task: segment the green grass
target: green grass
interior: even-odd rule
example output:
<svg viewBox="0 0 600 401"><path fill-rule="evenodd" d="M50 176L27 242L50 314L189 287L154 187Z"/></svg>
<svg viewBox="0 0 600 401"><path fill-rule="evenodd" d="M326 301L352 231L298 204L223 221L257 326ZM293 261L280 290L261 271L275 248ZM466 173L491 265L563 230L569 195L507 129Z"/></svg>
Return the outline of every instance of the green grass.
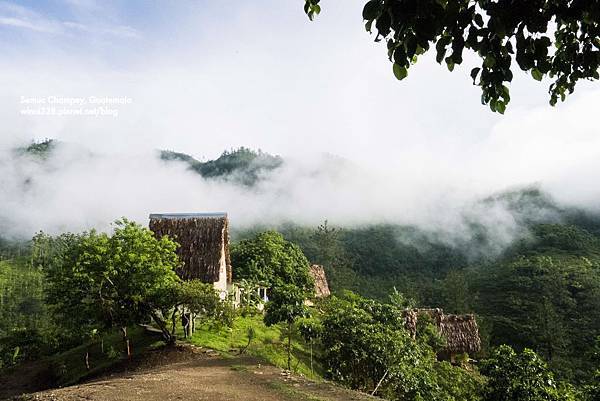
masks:
<svg viewBox="0 0 600 401"><path fill-rule="evenodd" d="M273 381L268 383L267 387L280 393L292 399L300 401L326 401L319 397L303 392L288 385L284 383L280 382Z"/></svg>
<svg viewBox="0 0 600 401"><path fill-rule="evenodd" d="M50 378L54 385L64 386L74 384L84 379L104 372L125 360L123 339L118 331L104 336L104 353L100 341L81 345L50 357L45 360L49 368ZM151 333L140 327L130 327L128 331L133 358L164 344L156 333ZM89 351L90 370L85 367L85 358L86 350Z"/></svg>
<svg viewBox="0 0 600 401"><path fill-rule="evenodd" d="M246 350L245 354L259 358L270 364L283 368L287 367L287 353L286 349L287 339L282 337L282 331L280 325L268 327L262 322L262 316L237 317L232 328L224 327L200 326L189 341L194 344L219 351L225 355L235 355L248 344L248 330L252 328L255 334L252 341ZM323 371L316 361L314 355L313 362L314 372L311 372L310 363L310 349L299 336L294 336L292 343L292 353L291 368L294 373L299 373L314 379L321 379Z"/></svg>

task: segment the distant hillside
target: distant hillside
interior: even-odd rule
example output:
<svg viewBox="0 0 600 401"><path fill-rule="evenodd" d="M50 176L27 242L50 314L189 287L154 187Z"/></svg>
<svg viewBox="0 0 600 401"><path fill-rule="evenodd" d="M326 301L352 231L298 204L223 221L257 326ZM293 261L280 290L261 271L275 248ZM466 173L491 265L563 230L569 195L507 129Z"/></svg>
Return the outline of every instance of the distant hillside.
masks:
<svg viewBox="0 0 600 401"><path fill-rule="evenodd" d="M15 153L19 155L29 155L38 157L46 159L56 147L58 145L58 141L51 139L46 139L40 142L32 141L29 145L16 148Z"/></svg>
<svg viewBox="0 0 600 401"><path fill-rule="evenodd" d="M206 178L220 179L234 182L249 186L256 184L262 175L278 168L283 164L283 158L259 151L255 151L244 147L239 148L231 151L224 151L219 158L203 162L199 161L191 156L183 153L162 150L159 157L166 162L171 162L176 161L186 163L190 169L200 174Z"/></svg>

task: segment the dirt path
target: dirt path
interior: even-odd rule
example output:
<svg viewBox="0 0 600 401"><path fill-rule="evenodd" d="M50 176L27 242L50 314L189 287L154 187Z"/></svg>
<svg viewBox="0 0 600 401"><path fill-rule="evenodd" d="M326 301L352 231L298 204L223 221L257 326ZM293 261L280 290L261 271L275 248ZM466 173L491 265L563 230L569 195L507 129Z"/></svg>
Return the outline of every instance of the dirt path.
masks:
<svg viewBox="0 0 600 401"><path fill-rule="evenodd" d="M192 401L201 400L222 401L226 400L263 401L286 401L290 400L313 401L328 401L375 400L376 398L343 389L328 383L316 383L297 376L286 375L278 368L262 365L254 358L224 358L214 354L197 353L187 361L168 363L161 366L147 367L142 366L137 371L117 373L85 384L31 394L20 398L26 400L55 401L154 401L179 400Z"/></svg>

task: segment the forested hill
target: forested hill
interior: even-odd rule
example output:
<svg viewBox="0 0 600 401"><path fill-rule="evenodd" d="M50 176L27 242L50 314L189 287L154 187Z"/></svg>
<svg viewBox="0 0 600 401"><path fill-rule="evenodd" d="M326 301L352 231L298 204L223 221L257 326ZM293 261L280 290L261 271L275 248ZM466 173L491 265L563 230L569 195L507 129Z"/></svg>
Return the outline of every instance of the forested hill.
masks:
<svg viewBox="0 0 600 401"><path fill-rule="evenodd" d="M282 166L284 160L279 156L260 151L256 151L245 147L240 147L222 153L218 158L201 162L188 154L167 150L158 150L158 158L167 163L174 163L178 162L186 164L189 169L208 179L218 179L247 186L251 186L255 184L268 173ZM63 143L53 139L45 139L45 140L18 147L13 150L16 155L25 155L45 160Z"/></svg>
<svg viewBox="0 0 600 401"><path fill-rule="evenodd" d="M280 167L283 163L283 158L260 151L256 151L243 147L237 149L223 152L217 159L202 162L186 154L182 153L164 150L160 152L160 158L165 161L170 162L177 161L185 163L194 171L206 178L216 178L249 186L256 184L263 175Z"/></svg>

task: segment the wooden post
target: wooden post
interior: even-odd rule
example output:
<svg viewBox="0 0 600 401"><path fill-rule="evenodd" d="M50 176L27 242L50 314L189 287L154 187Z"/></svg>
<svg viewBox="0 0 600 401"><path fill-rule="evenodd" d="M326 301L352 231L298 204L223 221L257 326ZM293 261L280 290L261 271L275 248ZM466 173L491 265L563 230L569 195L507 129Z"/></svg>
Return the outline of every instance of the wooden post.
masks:
<svg viewBox="0 0 600 401"><path fill-rule="evenodd" d="M123 338L125 345L127 357L129 359L131 359L131 352L130 345L130 341L127 334L127 327L121 327Z"/></svg>

